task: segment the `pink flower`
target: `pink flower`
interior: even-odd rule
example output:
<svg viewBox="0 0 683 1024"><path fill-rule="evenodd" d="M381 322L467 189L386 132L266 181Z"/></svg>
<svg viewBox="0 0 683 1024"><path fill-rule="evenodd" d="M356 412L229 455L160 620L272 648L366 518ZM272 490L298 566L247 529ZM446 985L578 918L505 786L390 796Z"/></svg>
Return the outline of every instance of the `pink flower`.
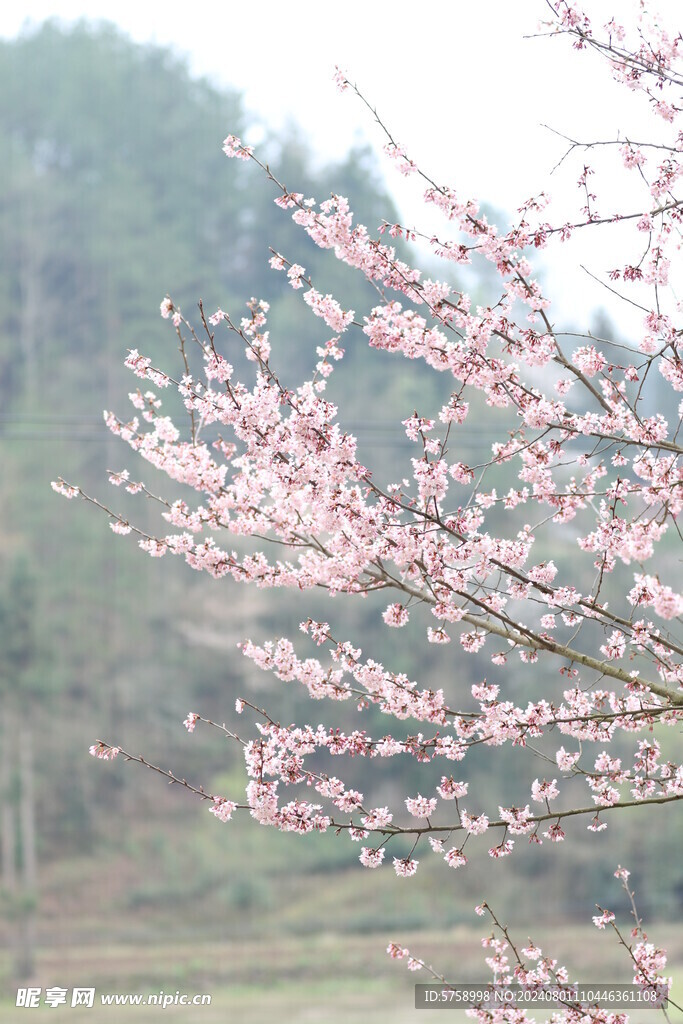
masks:
<svg viewBox="0 0 683 1024"><path fill-rule="evenodd" d="M467 858L462 851L463 850L454 847L447 851L443 859L454 869L467 864Z"/></svg>
<svg viewBox="0 0 683 1024"><path fill-rule="evenodd" d="M555 779L550 782L546 780L540 783L537 778L533 783L531 789L532 799L538 802L545 802L556 798L559 794L559 790L556 784L557 780Z"/></svg>
<svg viewBox="0 0 683 1024"><path fill-rule="evenodd" d="M373 849L367 847L363 847L359 856L360 863L365 867L373 869L380 867L385 855L385 848Z"/></svg>
<svg viewBox="0 0 683 1024"><path fill-rule="evenodd" d="M564 747L560 747L557 751L555 756L558 767L563 771L567 771L572 769L579 759L580 755L580 752L568 753Z"/></svg>
<svg viewBox="0 0 683 1024"><path fill-rule="evenodd" d="M416 873L419 862L408 858L393 858L393 864L397 877L410 877Z"/></svg>
<svg viewBox="0 0 683 1024"><path fill-rule="evenodd" d="M403 148L392 141L387 144L384 149L389 156L396 161L399 172L405 176L416 172L417 168L413 161L407 157Z"/></svg>
<svg viewBox="0 0 683 1024"><path fill-rule="evenodd" d="M345 74L337 64L335 66L334 80L339 91L342 92L348 88L348 81Z"/></svg>
<svg viewBox="0 0 683 1024"><path fill-rule="evenodd" d="M93 745L89 748L90 755L99 759L108 760L116 758L120 751L120 748L116 747L111 747L99 741L97 744Z"/></svg>
<svg viewBox="0 0 683 1024"><path fill-rule="evenodd" d="M523 808L516 807L510 808L499 807L499 812L501 820L505 821L509 832L514 835L529 833L533 827L533 822L528 820L532 815L528 804Z"/></svg>
<svg viewBox="0 0 683 1024"><path fill-rule="evenodd" d="M51 486L54 491L68 499L76 498L80 493L80 489L76 487L67 484L60 478L56 481L52 481Z"/></svg>
<svg viewBox="0 0 683 1024"><path fill-rule="evenodd" d="M215 802L213 806L209 808L210 813L214 814L218 819L224 823L231 819L233 813L237 806L237 804L232 801L219 797L214 797Z"/></svg>
<svg viewBox="0 0 683 1024"><path fill-rule="evenodd" d="M322 318L329 327L336 333L342 333L353 321L355 315L353 310L344 312L338 302L330 294L324 295L312 288L303 295L304 300L316 315Z"/></svg>
<svg viewBox="0 0 683 1024"><path fill-rule="evenodd" d="M570 214L541 192L522 204L512 223L496 225L488 209L444 184L428 183L425 201L446 220L446 237L425 240L447 265L487 264L491 280L481 294L467 294L467 276L425 275L403 244L417 235L391 217L376 232L357 222L346 198L334 193L321 203L276 181L276 203L320 250L356 274L378 297L357 317L300 265L273 251L270 263L304 299L303 315L317 317L309 370L301 377L285 343L272 365L268 302L252 297L240 318L216 308L197 332L167 295L159 313L193 342L169 374L133 348L125 365L149 386L177 388L174 405L188 414L184 424L166 414L154 392L134 388L129 420L105 412L108 430L169 479L177 495L130 481L127 470L109 475L112 483L158 507L163 529L131 527L127 510L111 510L60 478L52 485L58 493L99 504L115 533L131 533L149 556L178 555L194 570L305 599L315 594L382 601L384 624L397 629L417 615L430 644L458 643L466 653L487 655L494 682L454 679L445 651L388 650L384 665L326 623L305 619L300 648L286 637L241 645L253 668L330 705L330 725L283 724L283 712L250 705L249 736L239 740L247 767L246 807L258 823L301 835L334 829L361 844L360 863L371 870L383 864L386 849L362 845L371 835L412 834L456 868L466 863L465 844L494 826L490 857L507 857L522 834L533 844L564 841L563 818L578 811L591 833L603 830L602 809L683 795L683 769L646 731L678 720L673 697L683 685L683 669L667 625L683 613L670 552L683 511L683 479L676 445L683 391L679 302L670 281L678 254L682 134L670 125L681 116L670 91L682 41L641 12L632 49L627 30L613 19L597 30L571 0L550 4L551 32L568 33L576 47L601 50L618 82L649 99L663 142L600 147L645 193L620 211L613 192L599 198L601 176L581 160L578 209ZM365 466L347 412L331 399L342 335L348 329L355 347L441 375L432 389L415 376L418 411L411 402L395 416L404 466L394 478L388 462ZM625 346L595 339L586 327L574 329L550 299L572 297L568 276L540 282L538 251L582 231L588 239L614 231L614 247L605 264L612 294L643 313ZM464 767L465 782L444 775L446 761L495 759L503 747L531 757L556 749L555 762L569 780L561 810L535 814L529 804L559 805L558 780L533 780L531 796L513 792L524 774L503 780L510 807L486 803L478 816L460 808L479 776ZM398 776L385 761L400 755L425 771L437 797L392 795L418 823L397 828L387 807L368 808L364 795L347 785L379 769L390 791ZM636 969L640 981L664 965L663 951L647 944L638 923ZM517 965L533 985L567 976L529 943L534 970ZM394 392L371 368L366 415L373 421ZM498 978L514 977L500 937L492 936L488 964ZM418 168L388 133L387 152L404 175ZM250 160L252 149L232 134L222 142L227 157ZM215 796L210 812L227 822L239 805ZM410 877L419 866L411 855L392 858L397 876ZM598 744L594 772L579 766L579 753ZM422 962L394 943L389 952L416 970ZM120 750L97 742L92 756L111 760ZM588 786L593 806L573 794L580 781ZM445 825L428 826L442 799ZM333 726L334 702L352 702ZM201 716L189 712L183 726L191 733ZM607 910L595 919L599 928L613 922ZM326 773L334 757L344 779ZM337 67L338 88L351 85Z"/></svg>
<svg viewBox="0 0 683 1024"><path fill-rule="evenodd" d="M650 984L657 979L658 973L663 970L667 963L667 956L664 950L656 947L650 942L641 941L632 948L632 955L637 967L634 978L634 983L642 985Z"/></svg>
<svg viewBox="0 0 683 1024"><path fill-rule="evenodd" d="M600 650L608 660L615 660L623 657L626 646L626 640L624 635L621 630L613 630L608 640L605 644L601 645Z"/></svg>
<svg viewBox="0 0 683 1024"><path fill-rule="evenodd" d="M603 369L607 362L600 352L597 351L594 346L584 346L575 350L572 357L572 362L582 371L585 376L590 378L594 376Z"/></svg>
<svg viewBox="0 0 683 1024"><path fill-rule="evenodd" d="M389 811L387 807L382 807L373 809L366 815L361 818L363 825L369 829L381 829L387 826L393 820L393 816Z"/></svg>
<svg viewBox="0 0 683 1024"><path fill-rule="evenodd" d="M615 920L615 916L613 912L609 911L604 911L599 915L593 916L593 924L599 929L604 930L605 926Z"/></svg>
<svg viewBox="0 0 683 1024"><path fill-rule="evenodd" d="M437 804L437 798L432 798L428 799L419 795L414 798L406 798L405 804L410 814L419 818L427 818L435 811Z"/></svg>
<svg viewBox="0 0 683 1024"><path fill-rule="evenodd" d="M305 274L305 268L297 264L293 264L287 271L287 276L293 289L299 289L303 287L303 283L302 279Z"/></svg>
<svg viewBox="0 0 683 1024"><path fill-rule="evenodd" d="M489 823L488 817L484 814L477 816L470 815L467 811L461 811L460 816L461 824L465 831L473 835L478 835L482 834L487 830Z"/></svg>
<svg viewBox="0 0 683 1024"><path fill-rule="evenodd" d="M409 956L409 950L398 945L392 942L388 946L386 951L392 959L403 959Z"/></svg>
<svg viewBox="0 0 683 1024"><path fill-rule="evenodd" d="M398 628L403 626L409 621L409 614L406 608L399 603L395 603L388 606L385 610L382 617L385 623L389 626Z"/></svg>
<svg viewBox="0 0 683 1024"><path fill-rule="evenodd" d="M543 835L552 842L562 842L565 838L565 833L558 822L552 825L551 825L548 830L543 832Z"/></svg>
<svg viewBox="0 0 683 1024"><path fill-rule="evenodd" d="M223 152L229 157L237 157L238 159L247 160L251 157L253 151L251 147L247 147L243 146L239 138L233 135L228 135L223 142Z"/></svg>
<svg viewBox="0 0 683 1024"><path fill-rule="evenodd" d="M507 856L511 853L514 847L514 840L508 839L497 846L490 848L488 852L490 857L495 858L499 858Z"/></svg>
<svg viewBox="0 0 683 1024"><path fill-rule="evenodd" d="M456 798L466 796L468 791L468 783L464 782L456 782L452 777L443 776L440 784L437 788L437 791L443 800L452 800Z"/></svg>

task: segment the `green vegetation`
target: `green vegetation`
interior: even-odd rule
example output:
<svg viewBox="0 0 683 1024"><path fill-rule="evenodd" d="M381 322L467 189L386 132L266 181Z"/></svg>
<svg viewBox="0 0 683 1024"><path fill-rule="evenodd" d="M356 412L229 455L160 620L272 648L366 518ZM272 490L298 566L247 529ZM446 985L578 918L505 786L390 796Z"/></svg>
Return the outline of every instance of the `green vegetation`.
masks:
<svg viewBox="0 0 683 1024"><path fill-rule="evenodd" d="M42 956L35 984L44 986L58 982L63 988L82 984L84 972L97 993L140 993L144 995L209 993L213 998L210 1006L191 1008L168 1006L162 1014L176 1020L217 1024L231 1018L243 1024L268 1024L275 1019L300 1024L317 1020L337 1024L353 1020L375 1020L382 1024L419 1022L424 1014L414 1010L413 984L427 980L424 974L410 974L386 956L384 949L396 936L395 931L341 937L328 931L311 938L281 938L275 935L257 940L195 942L170 946L135 941L124 944L105 939L95 947L75 946L66 951L55 950ZM453 979L478 982L484 977L483 950L477 948L478 931L471 927L459 927L446 931L412 932L404 929L401 940L430 962L450 965ZM547 932L543 937L584 981L624 977L620 956L603 934L596 933L587 946L584 928L571 927ZM121 1018L146 1023L159 1020L159 1007L101 1007L83 1011L94 1024ZM62 1024L74 1020L75 1009L42 1006L41 1014ZM0 998L0 1013L7 1024L23 1021L23 1010ZM661 939L681 960L681 936L670 927L661 929ZM670 1024L681 1024L683 1018L675 1009L669 1009ZM465 1014L449 1010L448 1019L465 1024ZM674 976L673 999L683 979Z"/></svg>
<svg viewBox="0 0 683 1024"><path fill-rule="evenodd" d="M105 517L56 497L48 485L58 474L154 523L154 510L108 487L105 471L134 465L101 423L102 406L125 413L133 379L121 366L128 348L136 348L167 366L178 358L172 333L157 315L166 291L187 313L200 297L208 312L220 305L238 317L252 294L270 300L274 363L296 381L307 373L325 336L291 288L267 267L269 245L310 271L318 288L336 293L346 308L368 311L374 296L330 256L317 250L272 203L275 193L252 169L221 155L222 137L249 131L240 96L191 78L182 62L162 49L136 46L109 26L63 28L51 23L0 47L0 422L3 532L0 541L0 690L6 770L0 755L0 798L17 821L26 778L18 768L17 736L30 730L38 865L38 971L46 978L55 946L98 947L92 979L173 984L217 980L222 1019L228 1006L245 1021L266 1019L295 993L284 971L275 990L259 991L240 937L249 936L249 956L270 935L299 957L315 998L333 1000L339 1020L381 1003L376 1021L414 1019L403 1008L410 987L396 965L381 966L365 991L354 984L370 952L383 963L384 932L405 942L407 929L463 927L483 893L504 913L513 908L524 875L546 873L549 914L586 919L603 878L627 846L636 889L645 867L640 831L649 827L648 856L658 864L659 892L640 894L647 916L674 917L683 897L683 875L673 830L662 815L623 821L583 846L580 857L523 855L507 866L472 864L466 883L436 859L412 883L357 868L358 845L326 835L313 842L271 833L249 820L220 825L199 805L134 766L93 764L86 750L99 737L229 796L240 795L241 766L234 749L206 733L189 737L180 723L191 708L221 720L250 686L280 719L306 721L313 713L301 693L246 665L234 646L241 639L293 634L313 605L197 577L168 558L153 564L132 543L111 536ZM391 440L391 427L417 407L427 415L448 390L448 380L371 351L355 336L334 383L350 427L388 480L408 448ZM353 151L342 163L313 172L305 141L292 134L268 139L264 150L278 178L307 195L348 194L358 219L373 227L398 217L368 151ZM430 685L467 690L488 668L441 649L419 653L409 626L397 640L376 629L383 604L369 599L362 608L326 603L324 613L342 638L357 638L370 655ZM162 935L169 944L200 936L230 943L215 954L238 965L230 976L198 959L182 978L168 970L186 957L159 953L150 972L134 973L142 948L155 947ZM5 869L0 940L8 950L0 981L10 990L17 914L24 912ZM389 803L412 783L395 779L395 763L375 772L376 801ZM333 988L309 965L322 944L310 934L336 932L349 938L327 939ZM313 719L355 726L355 708L319 705ZM493 777L484 751L469 767L504 797L506 775ZM131 944L126 972L112 973L108 943ZM365 766L356 762L344 770L350 784L365 787ZM25 864L19 827L10 844L12 863ZM386 719L375 710L363 720L368 730L386 731ZM488 440L486 426L461 456L475 455ZM508 673L508 685L523 693L523 666ZM247 976L254 988L226 988ZM508 771L517 771L517 751L509 752ZM572 555L558 547L555 562Z"/></svg>

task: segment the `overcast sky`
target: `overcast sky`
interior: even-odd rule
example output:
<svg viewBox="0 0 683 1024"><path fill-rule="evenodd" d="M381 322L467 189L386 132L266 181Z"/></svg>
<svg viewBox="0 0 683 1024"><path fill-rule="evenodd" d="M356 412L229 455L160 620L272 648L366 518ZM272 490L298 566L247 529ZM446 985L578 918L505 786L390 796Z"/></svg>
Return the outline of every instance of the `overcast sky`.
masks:
<svg viewBox="0 0 683 1024"><path fill-rule="evenodd" d="M612 82L607 71L591 54L574 53L566 39L532 38L547 10L544 0L395 0L347 0L342 6L302 0L295 4L258 0L249 4L212 0L165 4L142 0L19 0L0 8L0 36L16 36L24 24L55 16L67 22L82 17L112 20L138 41L163 43L188 56L192 72L244 91L247 107L273 127L293 119L300 124L321 159L340 155L361 137L379 147L383 142L368 113L351 94L340 95L331 81L335 63L349 72L414 159L435 179L508 210L541 189L576 192L574 171L572 181L548 174L566 147L544 124L580 140L613 136L616 128L635 131L638 121L628 113L628 96ZM434 223L421 214L418 186L386 169L405 220L433 231ZM586 6L601 21L631 4L592 0ZM676 0L662 0L657 8L671 18L677 10ZM586 280L586 301L599 302L601 297Z"/></svg>

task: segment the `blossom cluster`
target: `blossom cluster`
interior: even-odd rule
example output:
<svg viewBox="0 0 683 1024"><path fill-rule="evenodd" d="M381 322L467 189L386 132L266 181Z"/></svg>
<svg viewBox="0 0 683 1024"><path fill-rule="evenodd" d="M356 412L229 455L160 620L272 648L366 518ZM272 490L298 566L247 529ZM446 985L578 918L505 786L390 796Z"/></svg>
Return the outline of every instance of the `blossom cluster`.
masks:
<svg viewBox="0 0 683 1024"><path fill-rule="evenodd" d="M490 917L493 931L481 939L485 963L492 976L490 984L471 985L473 1001L465 1015L481 1024L533 1024L537 1017L529 1005L534 992L547 1000L551 1016L543 1018L553 1024L628 1024L629 1018L610 997L609 986L602 986L605 993L601 1000L589 1003L580 1001L580 987L573 982L567 969L530 939L525 946L518 946L505 925L500 922L489 905L484 903L474 908L479 917ZM667 963L667 952L647 939L635 906L634 895L628 884L629 872L620 866L613 874L620 879L631 903L636 923L631 933L632 942L628 943L620 933L613 911L599 909L601 913L593 917L594 926L603 931L607 928L613 931L634 968L633 984L640 989L653 1009L669 998L672 980L662 973ZM449 983L444 975L400 943L390 942L386 950L391 959L404 962L409 971L423 971L448 991ZM529 993L529 1000L517 1001L508 986L521 986L523 993ZM490 986L495 986L498 998L485 1001L484 992ZM461 995L463 986L458 984Z"/></svg>
<svg viewBox="0 0 683 1024"><path fill-rule="evenodd" d="M282 682L303 685L312 700L353 701L361 713L371 707L411 728L374 736L367 731L279 725L258 711L255 738L242 740L248 778L245 807L259 823L298 833L338 831L361 843L360 864L377 869L395 835L415 840L410 855L390 858L399 877L415 875L420 842L458 869L484 833L492 859L511 855L517 836L535 844L563 842L567 817L586 816L594 833L612 810L683 798L683 766L662 754L661 735L683 719L683 662L673 629L683 610L669 554L678 535L683 489L679 419L683 415L680 305L674 290L683 206L673 191L681 175L680 107L672 98L681 43L641 16L634 42L615 20L599 31L577 6L556 0L550 29L606 56L617 80L651 105L663 141L647 146L613 139L619 173L638 178L640 208L633 213L599 216L591 166L583 162L578 178L582 205L573 222L552 218L552 198L544 193L523 203L512 226L494 225L477 201L429 178L387 132L387 149L401 172L425 184L424 201L443 215L447 237L427 240L446 264L485 260L495 275L497 295L487 306L448 281L428 277L389 241L419 234L401 225L384 225L375 233L355 221L347 198L335 194L319 203L283 185L249 147L229 134L223 151L260 167L276 188L276 203L313 242L375 285L381 301L363 313L346 309L299 265L274 251L271 262L321 323L314 371L299 384L279 376L277 344L270 341L268 301L253 297L239 321L218 308L198 332L168 295L161 303L160 314L197 349L200 366L185 364L174 377L134 349L125 364L150 390L131 392L132 417L104 413L108 428L151 466L185 489L185 497L162 498L123 471L110 473L111 484L157 500L165 526L150 534L61 478L52 485L65 497L83 496L105 510L114 533L131 535L152 558L176 554L194 569L255 587L358 596L387 591L382 621L393 630L417 625L428 642L478 657L492 672L467 693L414 680L331 635L329 624L307 619L300 629L327 657L302 655L290 638L241 644L243 655ZM357 442L328 393L345 333L374 349L424 363L448 382L451 393L438 410L406 410L403 428L412 452L401 480L387 481L360 461ZM543 284L535 253L585 231L617 229L629 237L608 277L639 318L631 339L619 344L561 330L555 323L553 284ZM331 757L442 759L458 763L458 781L445 772L436 790L407 796L397 808L377 807L338 777L310 767L322 752ZM544 741L562 778L521 779L516 806L485 806L469 788L466 758L471 747L525 746ZM487 407L501 429L483 463L468 465L464 430ZM513 658L530 674L542 658L546 676L537 697L518 704L506 688L506 667ZM187 427L165 414L159 390L175 389L189 418ZM220 797L210 811L227 822L239 805ZM609 746L618 734L631 741L630 753L616 755ZM245 351L249 374L236 372L235 344ZM547 674L563 683L560 696L548 694ZM99 745L90 752L112 758L117 749ZM192 712L183 723L192 732L201 716ZM505 975L504 951L496 949L498 969ZM582 782L589 792L584 805L576 794Z"/></svg>

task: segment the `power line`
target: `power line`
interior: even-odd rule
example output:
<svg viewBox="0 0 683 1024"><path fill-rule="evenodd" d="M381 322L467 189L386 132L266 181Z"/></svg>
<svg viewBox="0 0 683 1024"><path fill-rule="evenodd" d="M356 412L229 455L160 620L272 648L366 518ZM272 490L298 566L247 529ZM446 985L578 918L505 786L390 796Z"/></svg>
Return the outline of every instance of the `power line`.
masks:
<svg viewBox="0 0 683 1024"><path fill-rule="evenodd" d="M100 426L103 431L107 431L106 427L101 416L83 415L68 415L54 414L50 415L34 414L6 414L0 413L0 423L37 424L49 426L64 424L76 424L80 423ZM395 431L400 424L395 422L376 420L348 420L343 424L350 429L383 430ZM472 426L457 426L458 434L465 434L469 433L488 436L495 438L499 436L499 432L487 431L482 432L479 428Z"/></svg>
<svg viewBox="0 0 683 1024"><path fill-rule="evenodd" d="M112 436L100 417L85 415L0 414L0 441L71 441L103 443L109 440ZM384 421L361 420L344 423L345 428L356 435L360 445L367 443L370 434L373 446L410 450L412 445L407 438L396 437L398 424ZM461 426L453 436L467 439L469 447L487 447L492 442L501 438L498 432L484 431L472 426ZM60 430L59 427L74 427L83 429ZM5 430L4 426L26 428ZM391 437L379 438L383 433L389 433Z"/></svg>

